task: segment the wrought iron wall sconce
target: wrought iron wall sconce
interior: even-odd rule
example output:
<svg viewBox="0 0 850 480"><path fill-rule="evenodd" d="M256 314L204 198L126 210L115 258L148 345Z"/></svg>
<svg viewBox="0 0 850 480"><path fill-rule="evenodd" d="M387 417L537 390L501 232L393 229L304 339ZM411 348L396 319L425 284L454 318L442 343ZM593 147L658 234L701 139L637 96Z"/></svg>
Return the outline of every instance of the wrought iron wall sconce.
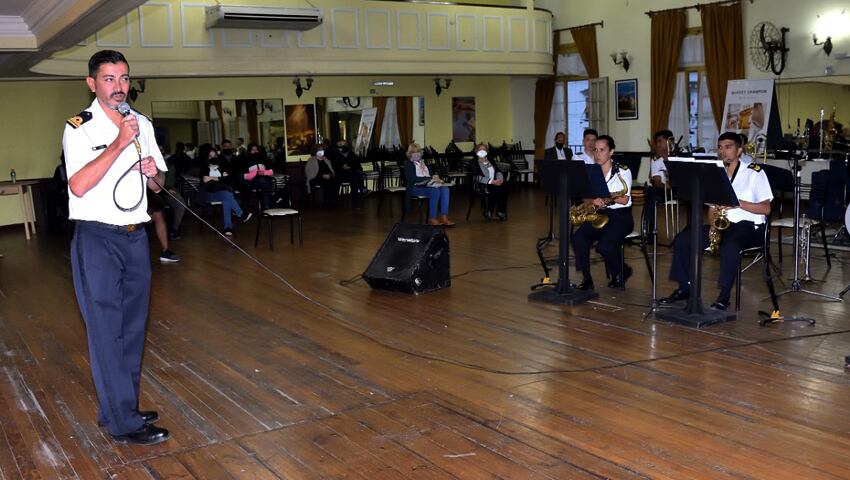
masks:
<svg viewBox="0 0 850 480"><path fill-rule="evenodd" d="M300 77L297 77L292 83L296 86L295 91L297 97L300 98L304 91L309 91L313 84L313 79L309 77L306 80L306 87L302 86Z"/></svg>
<svg viewBox="0 0 850 480"><path fill-rule="evenodd" d="M444 89L445 90L449 89L452 81L450 78L444 78L442 86L439 78L434 78L435 88L435 92L438 97L441 93Z"/></svg>
<svg viewBox="0 0 850 480"><path fill-rule="evenodd" d="M625 50L619 53L611 53L611 57L613 61L616 65L622 65L622 68L626 71L628 71L630 67L630 60L628 52Z"/></svg>
<svg viewBox="0 0 850 480"><path fill-rule="evenodd" d="M826 40L822 42L818 42L817 34L813 34L813 42L814 46L822 46L823 49L827 56L829 56L833 48L831 36L827 36Z"/></svg>

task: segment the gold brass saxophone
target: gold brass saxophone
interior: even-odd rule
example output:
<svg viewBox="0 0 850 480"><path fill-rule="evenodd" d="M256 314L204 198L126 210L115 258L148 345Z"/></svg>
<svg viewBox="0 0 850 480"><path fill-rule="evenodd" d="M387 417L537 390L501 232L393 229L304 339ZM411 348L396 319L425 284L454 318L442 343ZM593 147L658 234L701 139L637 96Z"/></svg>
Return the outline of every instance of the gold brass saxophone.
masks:
<svg viewBox="0 0 850 480"><path fill-rule="evenodd" d="M709 229L709 245L706 250L712 255L716 254L721 238L722 231L728 229L730 225L730 222L727 216L727 208L717 206Z"/></svg>
<svg viewBox="0 0 850 480"><path fill-rule="evenodd" d="M609 219L607 215L598 212L599 209L606 207L612 204L619 198L625 196L628 191L628 186L618 171L617 176L621 183L622 187L621 191L612 192L610 197L603 200L604 204L602 207L598 207L592 203L584 203L570 208L570 220L573 225L580 225L585 222L590 222L592 227L597 229L601 229L607 224Z"/></svg>

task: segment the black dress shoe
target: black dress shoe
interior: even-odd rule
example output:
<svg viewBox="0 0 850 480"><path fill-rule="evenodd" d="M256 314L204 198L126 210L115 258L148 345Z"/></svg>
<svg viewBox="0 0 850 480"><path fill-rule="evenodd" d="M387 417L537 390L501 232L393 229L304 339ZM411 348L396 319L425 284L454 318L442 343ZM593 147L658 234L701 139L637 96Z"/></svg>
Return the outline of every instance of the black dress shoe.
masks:
<svg viewBox="0 0 850 480"><path fill-rule="evenodd" d="M168 430L154 426L154 425L147 424L137 430L123 435L111 435L116 442L123 444L148 445L152 445L160 443L169 439L170 435Z"/></svg>
<svg viewBox="0 0 850 480"><path fill-rule="evenodd" d="M579 284L573 284L572 287L579 290L594 290L594 285L592 279L588 278L586 278Z"/></svg>
<svg viewBox="0 0 850 480"><path fill-rule="evenodd" d="M146 424L150 424L154 423L159 420L158 412L154 411L138 411L139 414L145 422Z"/></svg>
<svg viewBox="0 0 850 480"><path fill-rule="evenodd" d="M633 275L633 270L630 266L626 265L622 274L614 275L608 286L615 289L624 289L626 281Z"/></svg>
<svg viewBox="0 0 850 480"><path fill-rule="evenodd" d="M659 303L664 304L671 304L679 301L686 300L689 296L689 291L684 290L680 289L676 289L670 296L659 299Z"/></svg>
<svg viewBox="0 0 850 480"><path fill-rule="evenodd" d="M730 304L729 298L722 297L718 297L715 302L711 304L710 308L721 311L726 311Z"/></svg>
<svg viewBox="0 0 850 480"><path fill-rule="evenodd" d="M145 424L150 424L154 423L159 420L158 412L154 411L136 411L142 418ZM103 427L107 426L109 422L98 421L98 426Z"/></svg>

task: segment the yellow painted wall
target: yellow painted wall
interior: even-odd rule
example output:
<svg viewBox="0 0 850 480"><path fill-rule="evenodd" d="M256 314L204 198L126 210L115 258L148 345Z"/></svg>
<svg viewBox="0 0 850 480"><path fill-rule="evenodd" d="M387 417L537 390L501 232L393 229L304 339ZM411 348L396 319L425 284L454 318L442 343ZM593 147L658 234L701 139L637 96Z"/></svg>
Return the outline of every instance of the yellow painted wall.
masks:
<svg viewBox="0 0 850 480"><path fill-rule="evenodd" d="M836 108L836 120L846 126L850 117L850 86L810 82L805 83L783 84L777 85L777 96L781 117L783 119L782 126L785 133L794 133L796 129L796 119L801 118L801 129L803 129L807 118L818 122L820 109L824 109L824 118L828 119L834 107Z"/></svg>
<svg viewBox="0 0 850 480"><path fill-rule="evenodd" d="M655 0L651 1L619 0L599 0L595 2L580 0L535 0L535 6L550 9L555 16L554 28L563 28L604 20L604 28L597 27L597 41L599 56L600 76L609 78L609 99L614 99L615 80L638 78L639 120L615 121L615 102L610 101L609 133L617 140L618 147L630 150L646 150L646 137L650 135L650 44L651 22L645 11L689 6L697 3L690 0ZM755 25L762 21L768 21L779 27L785 26L791 29L786 38L790 50L789 59L783 79L822 76L827 66L833 66L836 75L850 75L850 61L835 59L836 55L850 51L850 8L844 13L843 19L830 29L824 29L822 21L816 17L831 18L849 5L846 0L813 0L802 2L782 0L757 0L753 2L742 1L745 56L745 74L747 78L773 78L772 74L759 71L752 64L749 54L750 36ZM812 34L816 30L823 39L828 30L833 36L834 50L831 57L827 57L822 50L812 45ZM627 50L632 58L631 69L627 72L613 63L609 53ZM698 10L690 9L687 13L689 27L701 26ZM564 44L571 41L568 34L561 39ZM784 127L788 120L782 119Z"/></svg>
<svg viewBox="0 0 850 480"><path fill-rule="evenodd" d="M142 113L151 114L151 102L189 100L258 98L281 98L285 104L313 103L316 97L361 96L424 96L426 113L425 142L442 151L451 139L451 96L472 96L476 98L478 140L499 143L512 138L511 82L509 77L455 77L451 87L437 97L431 77L382 76L378 77L316 77L313 87L299 99L295 96L291 77L213 78L181 79L150 79L135 105ZM11 168L15 168L19 179L51 177L58 162L65 120L89 105L92 98L84 82L80 80L0 83L0 118L6 119L0 133L0 145L4 146L0 158L0 178L7 178ZM0 200L0 225L22 222L18 204L8 198ZM375 80L395 80L395 87L372 87Z"/></svg>
<svg viewBox="0 0 850 480"><path fill-rule="evenodd" d="M540 75L551 71L551 35L552 15L547 11L497 6L458 5L441 3L381 2L362 0L314 0L309 4L282 4L293 7L314 7L323 11L323 24L302 32L277 30L205 28L204 7L218 3L212 0L185 2L178 0L155 0L135 9L99 31L82 45L59 52L34 67L34 72L70 76L84 74L84 60L101 48L121 49L134 65L134 75L148 77L308 74L316 75L327 74L357 75L377 72L403 74L507 74ZM226 5L281 6L280 0L230 0Z"/></svg>
<svg viewBox="0 0 850 480"><path fill-rule="evenodd" d="M0 133L0 179L8 181L11 168L15 169L18 179L52 177L61 152L61 137L66 119L86 107L92 100L91 94L81 81L44 81L40 82L0 82L0 118L4 119ZM0 225L23 222L17 197L0 197Z"/></svg>

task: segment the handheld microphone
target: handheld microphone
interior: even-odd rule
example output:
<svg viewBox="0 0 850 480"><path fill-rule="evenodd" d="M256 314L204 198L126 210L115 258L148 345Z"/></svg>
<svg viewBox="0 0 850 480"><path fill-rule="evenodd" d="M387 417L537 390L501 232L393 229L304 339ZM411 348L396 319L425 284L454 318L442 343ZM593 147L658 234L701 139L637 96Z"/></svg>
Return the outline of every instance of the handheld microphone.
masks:
<svg viewBox="0 0 850 480"><path fill-rule="evenodd" d="M122 102L117 106L116 110L120 113L122 117L125 117L131 113L131 108L128 103ZM141 158L141 148L140 144L138 140L138 135L137 133L134 139L134 144L138 154Z"/></svg>

